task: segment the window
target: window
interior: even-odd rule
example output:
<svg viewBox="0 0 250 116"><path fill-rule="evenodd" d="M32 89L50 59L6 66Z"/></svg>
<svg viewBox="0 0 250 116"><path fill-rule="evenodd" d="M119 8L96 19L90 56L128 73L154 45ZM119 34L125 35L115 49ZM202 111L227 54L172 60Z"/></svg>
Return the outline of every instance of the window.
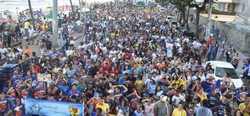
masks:
<svg viewBox="0 0 250 116"><path fill-rule="evenodd" d="M232 79L238 79L239 78L235 70L236 69L230 68L228 68L216 67L216 70L215 75L218 77L222 77L226 74L224 73L229 73Z"/></svg>

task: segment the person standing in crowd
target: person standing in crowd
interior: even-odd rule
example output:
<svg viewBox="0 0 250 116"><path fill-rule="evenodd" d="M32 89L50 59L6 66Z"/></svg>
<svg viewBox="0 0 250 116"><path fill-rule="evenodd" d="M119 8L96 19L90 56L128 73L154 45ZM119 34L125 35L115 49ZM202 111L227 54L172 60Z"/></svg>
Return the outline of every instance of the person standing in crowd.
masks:
<svg viewBox="0 0 250 116"><path fill-rule="evenodd" d="M7 115L14 114L16 116L26 116L25 111L25 105L20 102L22 101L18 98L16 98L15 103L16 101L15 105L11 108L12 109L8 111Z"/></svg>
<svg viewBox="0 0 250 116"><path fill-rule="evenodd" d="M25 36L28 37L29 37L29 32L31 25L28 19L24 24L24 28Z"/></svg>
<svg viewBox="0 0 250 116"><path fill-rule="evenodd" d="M178 108L175 108L173 111L172 116L187 116L187 114L185 110L183 108L183 102L181 102L178 104Z"/></svg>
<svg viewBox="0 0 250 116"><path fill-rule="evenodd" d="M250 110L248 99L249 94L246 85L241 88L235 87L235 81L230 72L218 71L224 75L219 81L216 77L218 72L209 64L204 68L205 61L222 60L226 54L226 61L231 63L237 69L240 63L240 57L230 44L224 43L217 41L213 42L212 36L206 41L201 41L201 38L191 38L179 28L175 28L170 22L165 20L170 10L175 14L176 10L170 9L168 11L159 13L152 8L139 9L135 8L129 8L121 2L122 7L116 9L113 3L106 3L102 4L91 12L91 16L87 16L84 20L84 36L78 40L74 36L72 26L69 22L75 23L70 16L64 15L63 20L64 24L61 29L62 38L59 43L61 48L50 48L49 36L52 30L52 23L44 20L41 25L41 30L47 35L40 39L44 45L41 50L42 58L27 45L22 52L22 47L18 47L17 51L6 48L10 46L0 46L1 58L16 58L16 55L24 55L23 60L29 66L20 66L21 68L10 74L11 80L7 81L0 96L0 102L7 106L0 104L0 109L2 114L12 114L25 115L25 104L21 103L19 98L25 99L27 97L31 99L68 102L84 104L84 108L85 116L106 116L111 115L126 116L218 116L230 115L235 110L235 114L239 114L248 115ZM32 29L28 20L24 24L26 37L30 34L26 30ZM43 74L50 75L45 83L40 81ZM249 68L244 70L244 75L250 75ZM47 58L44 50L49 50ZM9 29L4 37L7 38Z"/></svg>
<svg viewBox="0 0 250 116"><path fill-rule="evenodd" d="M243 114L243 116L248 116L250 113L250 111L248 107L249 105L249 99L246 99L243 103L239 104L239 108L238 108L240 112L240 114Z"/></svg>
<svg viewBox="0 0 250 116"><path fill-rule="evenodd" d="M209 107L209 101L206 99L201 102L201 106L198 107L195 111L195 115L198 116L213 116L211 109L207 108Z"/></svg>
<svg viewBox="0 0 250 116"><path fill-rule="evenodd" d="M168 102L167 101L168 97L167 99L167 96L161 96L161 101L155 106L154 111L154 115L157 116L171 116L171 110Z"/></svg>

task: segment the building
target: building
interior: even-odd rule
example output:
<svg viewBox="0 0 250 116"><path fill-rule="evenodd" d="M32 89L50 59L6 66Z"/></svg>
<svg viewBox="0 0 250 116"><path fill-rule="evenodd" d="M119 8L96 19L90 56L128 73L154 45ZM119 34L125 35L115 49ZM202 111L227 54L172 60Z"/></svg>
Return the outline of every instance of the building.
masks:
<svg viewBox="0 0 250 116"><path fill-rule="evenodd" d="M231 13L241 12L245 10L245 6L244 2L248 2L244 0L214 0L214 5L215 9L216 9L223 12L233 12Z"/></svg>

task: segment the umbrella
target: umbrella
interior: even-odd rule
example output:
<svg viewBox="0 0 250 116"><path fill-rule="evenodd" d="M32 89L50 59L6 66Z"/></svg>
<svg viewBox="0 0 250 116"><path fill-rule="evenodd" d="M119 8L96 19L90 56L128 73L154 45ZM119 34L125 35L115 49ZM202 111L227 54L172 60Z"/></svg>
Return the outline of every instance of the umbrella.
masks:
<svg viewBox="0 0 250 116"><path fill-rule="evenodd" d="M11 21L10 20L6 18L0 18L0 23L3 23Z"/></svg>
<svg viewBox="0 0 250 116"><path fill-rule="evenodd" d="M49 14L44 17L47 19L52 19L53 17L52 13Z"/></svg>
<svg viewBox="0 0 250 116"><path fill-rule="evenodd" d="M4 14L8 14L13 13L11 11L7 10L6 11L5 9Z"/></svg>
<svg viewBox="0 0 250 116"><path fill-rule="evenodd" d="M34 14L35 15L39 16L40 17L45 15L43 13L39 11L35 11Z"/></svg>

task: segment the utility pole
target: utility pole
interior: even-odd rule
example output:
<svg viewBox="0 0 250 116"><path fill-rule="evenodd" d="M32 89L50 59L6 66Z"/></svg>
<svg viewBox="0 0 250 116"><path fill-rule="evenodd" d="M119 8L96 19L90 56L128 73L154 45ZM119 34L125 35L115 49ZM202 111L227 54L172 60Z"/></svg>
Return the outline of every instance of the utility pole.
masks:
<svg viewBox="0 0 250 116"><path fill-rule="evenodd" d="M33 11L31 6L31 2L32 1L28 0L28 2L30 13L33 26L33 29L36 30L34 16L33 15Z"/></svg>
<svg viewBox="0 0 250 116"><path fill-rule="evenodd" d="M52 43L52 47L54 48L58 47L57 38L58 40L58 0L53 0L53 25L52 23L53 27L52 28L53 32Z"/></svg>
<svg viewBox="0 0 250 116"><path fill-rule="evenodd" d="M209 4L208 13L208 21L206 31L205 41L206 40L210 37L211 23L212 7L213 0L209 0Z"/></svg>
<svg viewBox="0 0 250 116"><path fill-rule="evenodd" d="M87 6L86 8L87 3L86 0L85 0L84 7L83 6L84 11L84 15L83 26L83 33L84 37L85 35L86 30L85 32L86 27L85 29L86 25L86 19L87 21L86 16L86 10ZM82 9L81 10L82 12Z"/></svg>
<svg viewBox="0 0 250 116"><path fill-rule="evenodd" d="M116 2L116 8L118 8L118 1L120 0L116 0L115 4Z"/></svg>

